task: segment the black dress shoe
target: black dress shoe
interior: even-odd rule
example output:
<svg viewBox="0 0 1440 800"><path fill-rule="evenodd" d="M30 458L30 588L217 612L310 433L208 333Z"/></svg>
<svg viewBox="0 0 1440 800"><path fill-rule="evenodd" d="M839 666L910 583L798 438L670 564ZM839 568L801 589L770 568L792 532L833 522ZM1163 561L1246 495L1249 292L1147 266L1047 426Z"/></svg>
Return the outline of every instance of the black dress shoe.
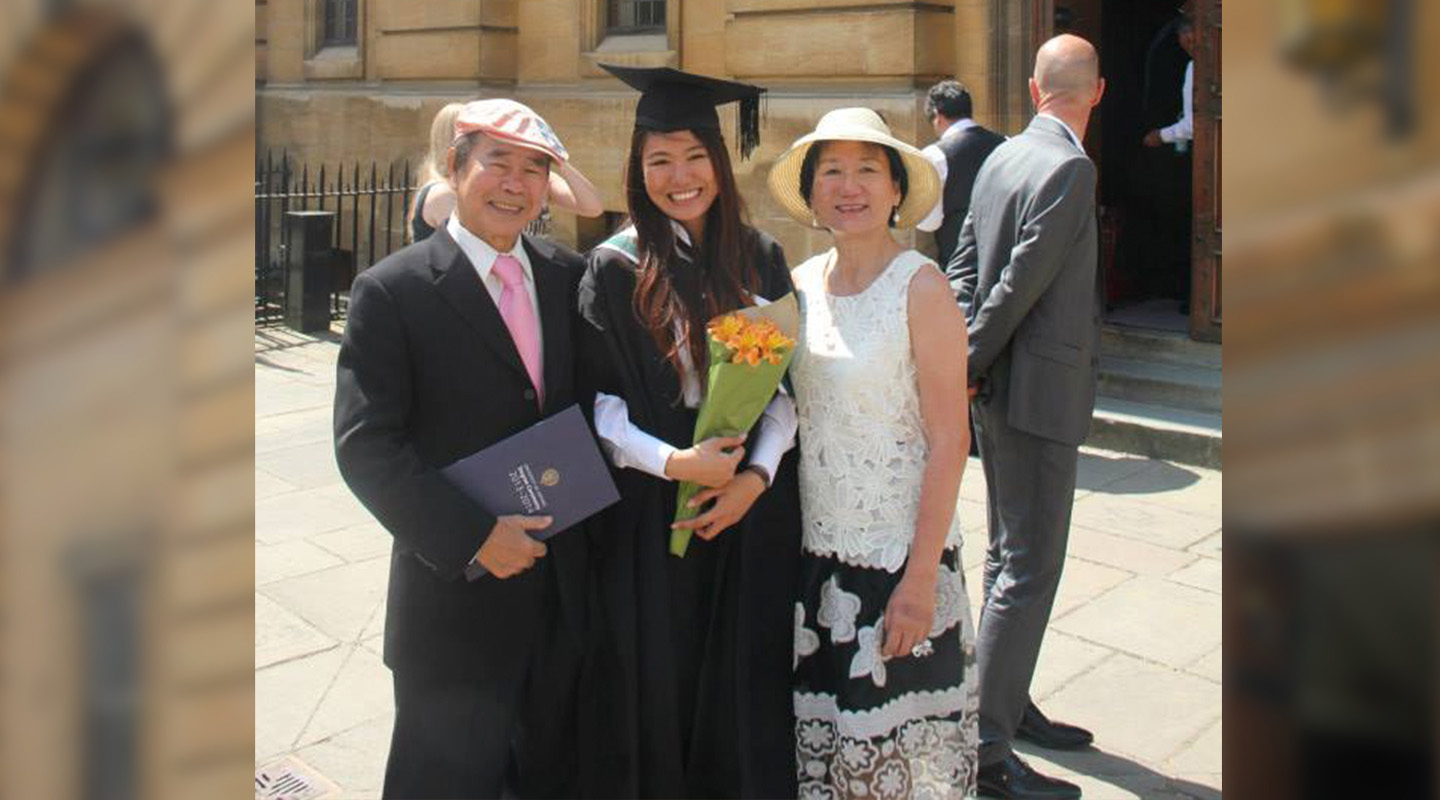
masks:
<svg viewBox="0 0 1440 800"><path fill-rule="evenodd" d="M1065 750L1082 748L1091 744L1094 736L1088 731L1077 726L1055 722L1047 718L1032 701L1026 708L1015 737L1045 748Z"/></svg>
<svg viewBox="0 0 1440 800"><path fill-rule="evenodd" d="M1003 761L980 767L977 774L977 787L979 796L1019 800L1078 800L1081 796L1080 787L1065 781L1047 777L1037 772L1017 755L1011 752Z"/></svg>

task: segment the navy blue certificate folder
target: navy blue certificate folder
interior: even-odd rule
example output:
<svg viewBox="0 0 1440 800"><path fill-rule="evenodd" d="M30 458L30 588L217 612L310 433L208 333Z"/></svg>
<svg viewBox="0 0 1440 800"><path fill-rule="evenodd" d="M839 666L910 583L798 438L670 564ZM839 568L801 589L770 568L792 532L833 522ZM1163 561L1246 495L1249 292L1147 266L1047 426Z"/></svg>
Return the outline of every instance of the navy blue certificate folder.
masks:
<svg viewBox="0 0 1440 800"><path fill-rule="evenodd" d="M531 535L543 541L618 501L617 489L578 405L573 406L501 441L443 468L442 474L492 515L552 516L552 525ZM484 567L473 561L465 570L466 579L472 581L487 573Z"/></svg>

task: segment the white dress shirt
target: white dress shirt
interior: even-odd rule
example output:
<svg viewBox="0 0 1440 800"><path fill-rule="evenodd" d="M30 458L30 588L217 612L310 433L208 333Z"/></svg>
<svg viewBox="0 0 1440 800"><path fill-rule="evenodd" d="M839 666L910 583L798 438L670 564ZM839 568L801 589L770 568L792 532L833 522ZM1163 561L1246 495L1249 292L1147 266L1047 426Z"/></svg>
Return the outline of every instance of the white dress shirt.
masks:
<svg viewBox="0 0 1440 800"><path fill-rule="evenodd" d="M1171 125L1160 130L1160 137L1164 142L1173 143L1180 141L1190 141L1193 137L1193 72L1194 62L1192 59L1186 66L1182 90L1182 115L1178 121Z"/></svg>
<svg viewBox="0 0 1440 800"><path fill-rule="evenodd" d="M452 212L446 224L446 230L473 266L498 310L500 298L505 284L493 271L494 262L501 255L510 255L521 263L526 289L538 323L541 319L532 266L519 236L511 252L502 253L464 227ZM537 331L537 340L540 345L540 354L543 362L544 346L543 331Z"/></svg>
<svg viewBox="0 0 1440 800"><path fill-rule="evenodd" d="M603 450L616 468L633 468L666 480L665 467L671 455L679 449L635 426L628 416L628 405L622 398L598 392L595 401L595 427ZM799 420L794 401L782 386L763 412L754 439L745 443L748 464L761 467L772 482L785 453L795 446ZM683 401L687 408L696 409L701 405L703 391L701 378L694 366L687 349L681 348L679 352ZM679 237L688 244L688 235L681 226L675 225ZM767 305L768 299L755 296L756 305Z"/></svg>
<svg viewBox="0 0 1440 800"><path fill-rule="evenodd" d="M916 225L917 229L928 232L937 230L942 225L943 217L944 193L943 188L948 176L948 162L938 143L979 124L970 118L964 118L953 123L941 134L940 140L925 147L922 152L936 168L942 189L941 194L934 207L925 218Z"/></svg>
<svg viewBox="0 0 1440 800"><path fill-rule="evenodd" d="M502 254L489 244L471 232L460 223L453 211L446 224L446 231L456 243L476 271L497 309L505 284L493 271L494 262ZM512 250L502 255L511 255L520 262L526 288L538 323L541 319L532 267L519 237ZM544 350L543 330L536 330L542 362ZM478 562L478 553L469 560L472 564Z"/></svg>

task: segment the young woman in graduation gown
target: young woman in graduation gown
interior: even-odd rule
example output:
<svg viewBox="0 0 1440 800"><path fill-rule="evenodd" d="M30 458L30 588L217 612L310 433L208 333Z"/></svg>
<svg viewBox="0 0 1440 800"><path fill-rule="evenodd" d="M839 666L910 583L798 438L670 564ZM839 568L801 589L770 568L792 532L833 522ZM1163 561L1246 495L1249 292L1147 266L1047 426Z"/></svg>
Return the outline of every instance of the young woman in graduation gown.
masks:
<svg viewBox="0 0 1440 800"><path fill-rule="evenodd" d="M580 292L582 382L596 392L595 425L622 497L594 523L587 678L582 693L582 783L586 795L605 797L795 797L796 785L791 678L800 539L793 400L779 393L747 436L691 443L707 365L705 322L721 313L781 298L793 290L783 252L772 238L742 223L743 210L714 105L742 99L742 150L754 145L756 88L668 70L606 68L642 91L624 179L631 223L590 253ZM685 556L670 555L668 547L681 479L712 487L698 496L703 506Z"/></svg>

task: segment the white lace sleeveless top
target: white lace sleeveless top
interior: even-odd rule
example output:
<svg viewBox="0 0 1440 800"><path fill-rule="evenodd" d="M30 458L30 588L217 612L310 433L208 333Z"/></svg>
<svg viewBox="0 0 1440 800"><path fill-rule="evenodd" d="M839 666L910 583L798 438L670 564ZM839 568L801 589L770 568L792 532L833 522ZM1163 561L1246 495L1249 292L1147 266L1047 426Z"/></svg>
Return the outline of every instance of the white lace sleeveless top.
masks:
<svg viewBox="0 0 1440 800"><path fill-rule="evenodd" d="M920 407L918 385L908 326L908 287L916 271L932 261L913 250L900 253L865 290L853 296L832 296L824 290L824 272L833 255L833 250L807 260L792 272L801 308L801 334L791 369L799 410L801 500L805 547L811 552L832 556L849 564L896 572L904 565L915 530L923 474L928 453ZM945 548L960 545L959 519L953 517Z"/></svg>

